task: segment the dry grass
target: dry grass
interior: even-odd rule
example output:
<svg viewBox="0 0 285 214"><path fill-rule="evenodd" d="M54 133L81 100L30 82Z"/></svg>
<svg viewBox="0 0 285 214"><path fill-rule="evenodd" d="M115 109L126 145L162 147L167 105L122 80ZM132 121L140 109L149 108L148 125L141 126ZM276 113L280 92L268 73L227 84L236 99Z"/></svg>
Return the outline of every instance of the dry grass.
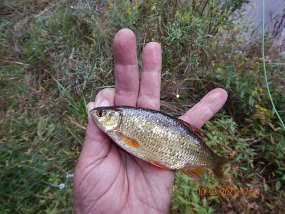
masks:
<svg viewBox="0 0 285 214"><path fill-rule="evenodd" d="M207 143L218 153L230 157L232 161L227 167L225 172L229 177L227 186L236 188L258 187L262 193L258 196L250 195L211 196L202 197L191 179L180 174L176 177L171 213L219 213L248 212L279 213L284 212L284 173L285 135L271 109L271 105L264 88L263 73L259 52L260 46L258 41L247 50L238 35L239 31L227 17L235 7L223 8L215 1L203 7L207 1L200 0L196 5L182 1L178 4L172 1L146 1L142 4L118 3L94 3L94 1L12 1L1 2L1 13L4 17L1 23L1 43L0 104L1 112L0 127L0 159L1 175L0 194L3 213L27 213L44 212L49 213L72 212L72 179L67 175L73 172L75 162L79 155L86 124L86 103L93 99L101 88L114 86L112 46L112 39L117 30L127 26L136 32L140 54L145 43L155 40L161 42L164 50L163 59L162 110L177 116L193 105L207 92L215 87L224 87L229 93L229 99L226 105L213 120L204 127L209 139ZM268 74L271 81L270 86L280 114L284 118L285 114L284 75L284 63L273 50L268 53ZM221 187L218 181L207 188ZM226 18L219 19L222 8ZM58 188L61 183L66 184L64 189ZM272 45L268 40L267 47Z"/></svg>

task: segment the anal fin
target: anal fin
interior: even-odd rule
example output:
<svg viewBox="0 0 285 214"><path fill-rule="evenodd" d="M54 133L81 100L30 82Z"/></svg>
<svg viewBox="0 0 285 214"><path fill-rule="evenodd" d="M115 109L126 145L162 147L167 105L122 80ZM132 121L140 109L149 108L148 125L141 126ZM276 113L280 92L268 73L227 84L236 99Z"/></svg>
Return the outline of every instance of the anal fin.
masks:
<svg viewBox="0 0 285 214"><path fill-rule="evenodd" d="M202 175L204 174L205 170L206 169L202 166L200 166L193 168L192 168L188 166L185 167L179 170L183 173L198 180L202 180Z"/></svg>

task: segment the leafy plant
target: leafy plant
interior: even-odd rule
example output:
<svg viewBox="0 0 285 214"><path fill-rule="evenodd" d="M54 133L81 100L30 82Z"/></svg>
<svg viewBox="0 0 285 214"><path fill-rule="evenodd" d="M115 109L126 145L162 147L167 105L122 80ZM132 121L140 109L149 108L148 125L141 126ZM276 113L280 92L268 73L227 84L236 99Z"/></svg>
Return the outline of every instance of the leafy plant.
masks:
<svg viewBox="0 0 285 214"><path fill-rule="evenodd" d="M1 46L3 50L0 77L0 107L1 111L0 148L0 202L4 213L27 213L44 212L49 213L72 212L72 172L82 144L87 119L85 106L87 102L92 101L100 89L114 86L112 40L115 34L120 28L129 27L137 34L139 57L145 43L152 41L161 42L164 51L163 57L161 106L163 110L177 117L200 100L205 93L216 87L225 88L229 94L229 98L224 108L203 128L207 136L206 143L218 154L228 158L229 162L224 169L225 181L216 180L211 172L206 173L209 183L199 183L181 173L177 173L170 212L175 213L280 212L284 206L285 166L284 162L285 134L272 110L270 101L266 92L260 55L261 41L246 43L240 35L242 30L236 24L235 14L247 0L193 0L189 1L153 0L131 2L127 1L73 1L49 2L43 7L34 1L26 0L21 2L15 1L1 3L1 11L4 11L4 20L1 24ZM284 87L284 65L272 42L272 36L268 35L265 45L267 66L270 89L280 115L284 117L285 100ZM249 194L245 196L240 194L224 197L217 195L206 196L199 193L198 188L213 188L229 187L236 188L256 188L260 190L260 195Z"/></svg>

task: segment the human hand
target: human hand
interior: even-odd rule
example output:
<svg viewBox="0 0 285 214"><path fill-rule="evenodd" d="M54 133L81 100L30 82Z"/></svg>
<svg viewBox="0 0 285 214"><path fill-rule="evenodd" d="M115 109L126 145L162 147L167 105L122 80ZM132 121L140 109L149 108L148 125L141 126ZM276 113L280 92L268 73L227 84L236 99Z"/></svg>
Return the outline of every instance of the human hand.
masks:
<svg viewBox="0 0 285 214"><path fill-rule="evenodd" d="M126 152L115 145L108 136L101 131L89 115L88 122L84 144L76 167L74 181L74 207L76 213L167 213L169 208L171 197L175 172L174 170L161 169L135 157ZM134 34L131 30L125 29L121 29L116 35L113 42L115 61L115 89L104 89L97 94L95 102L88 103L88 111L99 106L121 105L142 107L160 110L160 92L161 66L162 60L160 44L154 42L148 43L144 48L142 58L142 77L139 81L137 56L136 51L136 39ZM215 89L210 92L198 103L184 114L181 119L199 128L215 114L223 105L227 98L227 94L225 90L221 89Z"/></svg>

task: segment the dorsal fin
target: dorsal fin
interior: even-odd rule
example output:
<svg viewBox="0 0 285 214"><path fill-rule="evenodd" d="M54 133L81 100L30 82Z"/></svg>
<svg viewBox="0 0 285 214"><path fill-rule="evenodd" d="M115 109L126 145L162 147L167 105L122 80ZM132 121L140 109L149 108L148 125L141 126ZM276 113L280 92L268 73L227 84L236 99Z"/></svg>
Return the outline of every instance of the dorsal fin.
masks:
<svg viewBox="0 0 285 214"><path fill-rule="evenodd" d="M180 119L178 120L182 121L190 130L201 138L204 139L202 138L206 138L206 135L199 129L193 125Z"/></svg>

